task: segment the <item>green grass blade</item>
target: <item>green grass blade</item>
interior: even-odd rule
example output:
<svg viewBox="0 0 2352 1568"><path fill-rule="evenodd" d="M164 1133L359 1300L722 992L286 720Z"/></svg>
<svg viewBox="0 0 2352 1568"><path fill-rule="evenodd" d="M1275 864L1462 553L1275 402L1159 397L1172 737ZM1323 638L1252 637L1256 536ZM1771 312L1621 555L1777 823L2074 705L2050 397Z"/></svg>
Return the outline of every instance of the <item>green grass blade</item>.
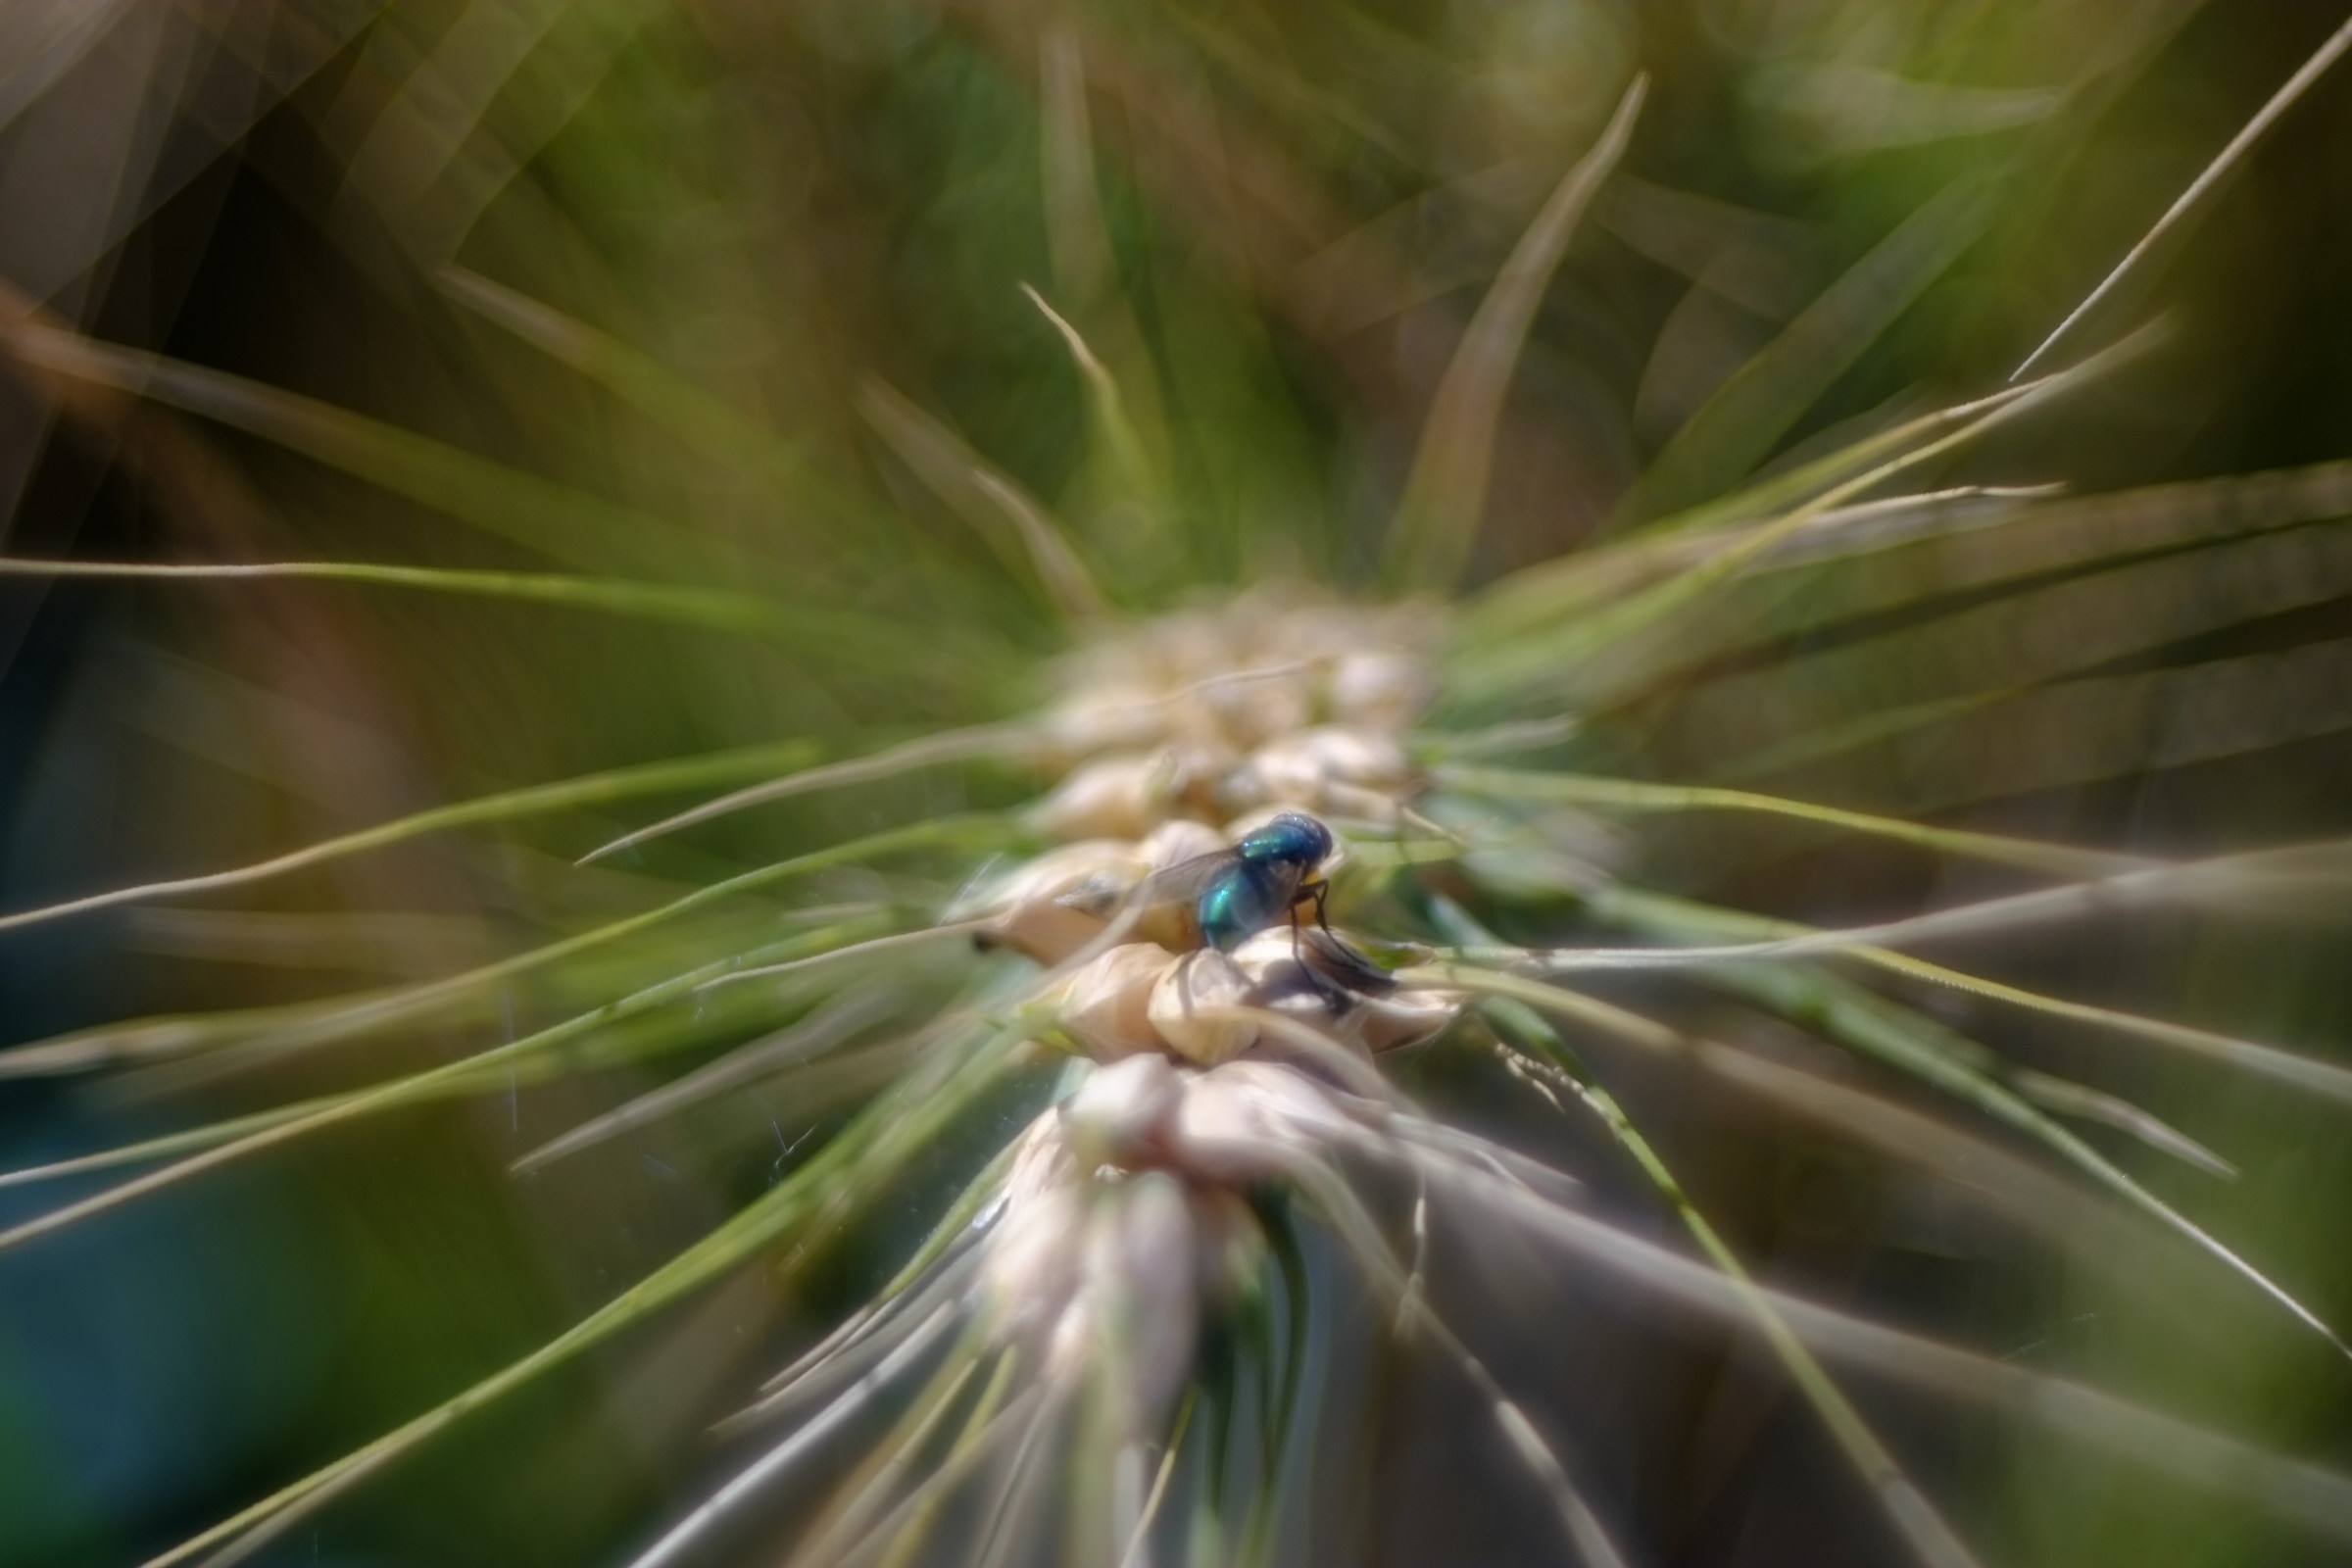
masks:
<svg viewBox="0 0 2352 1568"><path fill-rule="evenodd" d="M363 1089L297 1102L52 1162L0 1173L0 1190L165 1159L216 1148L254 1133L286 1124L341 1104L369 1091ZM527 1063L504 1063L480 1080L458 1077L440 1085L431 1098L462 1098L542 1081L567 1064L541 1058Z"/></svg>
<svg viewBox="0 0 2352 1568"><path fill-rule="evenodd" d="M1981 1069L1988 1053L1981 1046L1904 1007L1821 971L1790 964L1742 962L1708 967L1706 983L1757 1004L1807 1028L1918 1078L2028 1137L2064 1163L2236 1273L2352 1360L2352 1350L2324 1320L2276 1283L2012 1090Z"/></svg>
<svg viewBox="0 0 2352 1568"><path fill-rule="evenodd" d="M1900 787L1905 810L1927 811L2249 755L2352 729L2352 639L2335 639L2278 652L2206 661L2187 666L2075 678L2031 688L2002 690L1890 709L1866 724L1829 726L1800 743L1763 751L1720 768L1719 777L1783 774L1801 769L1885 772L1888 762L1911 778ZM2007 744L2018 736L2032 737L2032 745Z"/></svg>
<svg viewBox="0 0 2352 1568"><path fill-rule="evenodd" d="M1637 517L1672 512L1729 489L1763 460L1804 415L1981 234L1992 211L1986 183L1965 175L1923 204L1755 357L1732 375L1666 444L1625 506L1626 514Z"/></svg>
<svg viewBox="0 0 2352 1568"><path fill-rule="evenodd" d="M1728 1278L1755 1313L1761 1334L1921 1562L1947 1568L1974 1564L1976 1559L1773 1305L1735 1253L1688 1197L1672 1173L1604 1089L1562 1073L1679 1216L1705 1256Z"/></svg>
<svg viewBox="0 0 2352 1568"><path fill-rule="evenodd" d="M1909 1334L1762 1287L1774 1310L1817 1352L1882 1377L2034 1421L2183 1481L2246 1497L2276 1517L2308 1525L2338 1541L2352 1541L2352 1477L2275 1454L2088 1387ZM1665 1300L1695 1307L1734 1323L1753 1321L1734 1286L1710 1266L1469 1168L1450 1172L1493 1208ZM1488 977L1514 986L1537 985L1508 975Z"/></svg>
<svg viewBox="0 0 2352 1568"><path fill-rule="evenodd" d="M867 1192L927 1146L1003 1064L1015 1040L1002 1038L958 1063L943 1083L940 1074L915 1074L869 1107L822 1150L700 1242L541 1348L362 1447L149 1560L141 1568L164 1568L289 1522L471 1413L548 1372L696 1289L727 1273L798 1227L822 1236L822 1222L840 1208L841 1194Z"/></svg>
<svg viewBox="0 0 2352 1568"><path fill-rule="evenodd" d="M2112 1200L1995 1141L1836 1077L1814 1074L1758 1053L1677 1029L1564 988L1555 988L1564 999L1558 1008L1590 1006L1600 1035L1704 1074L1727 1091L1761 1104L1765 1109L1828 1131L1855 1148L1934 1176L2088 1268L2116 1271L2120 1264L2103 1238L2114 1215ZM1493 1010L1520 1009L1524 1018L1540 1024L1541 1015L1507 996L1494 996L1482 1005Z"/></svg>
<svg viewBox="0 0 2352 1568"><path fill-rule="evenodd" d="M2107 913L2121 907L2171 903L2221 904L2291 890L2297 883L2337 888L2352 878L2352 841L2330 840L2169 864L1995 898L1862 927L1815 931L1705 951L1706 959L1796 956L1965 936Z"/></svg>
<svg viewBox="0 0 2352 1568"><path fill-rule="evenodd" d="M1646 93L1646 77L1635 78L1594 144L1562 179L1518 242L1472 318L1441 381L1426 419L1386 551L1388 575L1396 584L1424 590L1448 590L1458 581L1476 544L1488 494L1497 423L1519 355L1547 286L1585 211L1624 151Z"/></svg>
<svg viewBox="0 0 2352 1568"><path fill-rule="evenodd" d="M786 614L766 601L745 594L604 578L331 562L209 564L147 564L0 558L0 575L177 581L222 581L287 579L346 582L551 605L699 626L729 632L773 633L786 626Z"/></svg>
<svg viewBox="0 0 2352 1568"><path fill-rule="evenodd" d="M711 395L651 356L540 301L461 267L449 266L438 273L439 286L452 298L611 392L683 441L737 471L764 478L781 490L801 486L808 477L786 437L745 416L736 405ZM828 515L821 508L811 510L816 521Z"/></svg>
<svg viewBox="0 0 2352 1568"><path fill-rule="evenodd" d="M0 1078L61 1075L128 1066L144 1068L146 1081L160 1090L182 1088L252 1064L429 1020L442 1027L469 1026L499 1017L521 999L489 983L541 969L553 970L532 995L536 1004L582 1005L610 995L615 983L638 983L676 963L773 933L780 919L810 929L808 940L822 945L872 934L883 906L870 905L764 911L756 927L751 919L720 918L686 930L665 930L657 944L637 943L619 955L600 952L602 941L551 954L535 949L490 961L501 965L519 960L519 967L485 975L481 966L400 985L286 1004L147 1019L33 1042L0 1053ZM565 960L585 955L590 961L567 969Z"/></svg>
<svg viewBox="0 0 2352 1568"><path fill-rule="evenodd" d="M2218 545L2352 513L2352 464L2331 463L2271 473L2183 482L2101 495L2047 500L2047 489L1996 491L1976 487L1838 509L1759 558L1745 579L1727 588L1727 613L1679 623L1673 643L1657 647L1643 676L1649 682L1779 641L1823 634L1844 623L1927 601L2074 568L2123 564L2187 546ZM1640 537L1525 571L1485 596L1463 627L1465 650L1474 653L1544 633L1703 557L1739 530L1712 524L1664 538ZM1739 750L1725 773L1750 774L1800 762L1884 734L1927 726L1954 709L1934 703L1890 718L1883 693L1871 705L1883 710L1856 723L1815 720L1799 739Z"/></svg>
<svg viewBox="0 0 2352 1568"><path fill-rule="evenodd" d="M217 1147L257 1132L291 1122L351 1098L347 1094L304 1101L48 1163L0 1173L0 1190L165 1159Z"/></svg>
<svg viewBox="0 0 2352 1568"><path fill-rule="evenodd" d="M523 1037L450 1063L368 1089L294 1119L262 1128L144 1176L0 1231L0 1251L29 1242L90 1216L249 1154L352 1120L416 1102L485 1071L527 1060L595 1031L665 1004L687 999L725 976L781 958L813 961L801 955L808 939L805 934L711 961ZM632 930L672 914L689 902L735 894L782 877L860 859L894 839L898 847L942 842L941 828L956 828L956 818L918 824L853 845L839 846L760 869L618 924ZM814 956L819 959L852 956L873 944L859 943ZM612 926L584 936L612 941Z"/></svg>
<svg viewBox="0 0 2352 1568"><path fill-rule="evenodd" d="M1494 1024L1592 1110L1671 1208L1709 1261L1729 1280L1772 1350L1921 1562L1936 1568L1971 1568L1977 1561L1761 1291L1741 1260L1694 1204L1657 1152L1552 1028L1525 1011L1500 1010ZM1588 1025L1622 1030L1621 1010L1562 992L1547 996L1544 1007ZM1442 928L1470 942L1492 941L1492 936L1456 907L1442 900L1435 905ZM1497 1000L1529 1008L1530 998L1514 996ZM1647 1019L1631 1018L1634 1025L1649 1026Z"/></svg>
<svg viewBox="0 0 2352 1568"><path fill-rule="evenodd" d="M2068 392L2144 348L2153 338L2145 332L2064 371L1947 411L1945 433L1902 451L1756 528L1742 531L1697 562L1672 575L1550 632L1461 657L1453 684L1458 697L1474 705L1488 704L1547 686L1577 693L1588 707L1619 699L1649 659L1639 650L1614 650L1614 667L1595 657L1615 644L1646 630L1740 575L1756 558L1814 524L1822 515L1900 472L1958 448L2051 398Z"/></svg>
<svg viewBox="0 0 2352 1568"><path fill-rule="evenodd" d="M327 1003L306 1002L209 1013L162 1015L22 1044L0 1051L0 1079L70 1075L166 1061L214 1050L278 1030L297 1029L351 1005L355 999L346 996ZM368 1001L391 994L396 988L387 988L356 1000Z"/></svg>
<svg viewBox="0 0 2352 1568"><path fill-rule="evenodd" d="M21 358L51 371L94 383L204 417L272 443L482 530L568 564L592 568L610 561L674 575L704 559L703 547L691 533L662 518L578 491L378 420L228 373L141 352L122 349L26 319L7 328L8 346Z"/></svg>
<svg viewBox="0 0 2352 1568"><path fill-rule="evenodd" d="M2218 544L2352 513L2352 463L2332 462L2275 472L2193 480L2097 495L2052 497L2046 489L2008 492L1967 491L1935 506L1846 509L1841 522L1794 539L1759 564L1757 602L1737 627L1740 640L1715 644L1712 653L1809 631L1933 598L2187 547ZM1704 535L1673 542L1678 551L1703 548Z"/></svg>
<svg viewBox="0 0 2352 1568"><path fill-rule="evenodd" d="M2324 526L2282 530L2124 564L2023 590L1811 654L1736 673L1676 697L1668 721L1671 739L1703 738L1702 757L1724 758L1723 771L1752 774L1778 770L1887 733L1889 713L1910 729L1954 710L1944 705L2001 699L2106 664L2163 655L2174 645L2328 603L2352 588L2352 527ZM1827 739L1810 734L1826 722L1850 726ZM2152 678L2180 680L2185 672L2172 669Z"/></svg>
<svg viewBox="0 0 2352 1568"><path fill-rule="evenodd" d="M1999 1068L2000 1058L1986 1048L1849 982L1810 967L1757 959L1811 951L1816 939L1799 937L1769 942L1685 949L1683 959L1696 963L1706 983L1760 1004L1803 1026L1921 1079L2033 1139L2053 1155L2241 1276L2351 1359L2352 1349L2311 1310L1987 1071ZM2088 887L2100 890L2211 869L2215 861L2196 866L2133 873ZM1464 950L1479 961L1553 963L1543 955L1502 948ZM1702 935L1753 918L1733 912L1700 909L1698 916L1715 924ZM2046 906L2049 893L1991 901L1974 909L2021 905ZM1675 906L1643 905L1653 922L1671 915ZM1591 955L1591 967L1612 967L1606 949ZM2057 890L2063 903L2084 897L2084 888ZM1439 971L1453 972L1461 966L1447 963L1428 970L1433 984ZM1823 945L1834 950L1843 945L1835 938ZM1667 956L1647 951L1642 959Z"/></svg>
<svg viewBox="0 0 2352 1568"><path fill-rule="evenodd" d="M700 757L641 765L501 793L442 807L323 841L264 860L219 872L156 881L0 915L0 932L123 905L244 886L341 858L458 828L518 820L559 811L702 788L738 778L805 766L820 749L814 741L795 739Z"/></svg>
<svg viewBox="0 0 2352 1568"><path fill-rule="evenodd" d="M1868 943L1827 950L1886 970L1990 1000L2159 1044L2346 1103L2352 1103L2352 1070L2253 1041L2136 1014L2048 996ZM1814 927L1667 897L1618 884L1591 899L1588 909L1595 918L1673 941L1740 942L1743 955L1788 950L1784 945L1830 935Z"/></svg>
<svg viewBox="0 0 2352 1568"><path fill-rule="evenodd" d="M1905 820L1734 789L1671 785L1582 775L1443 765L1433 770L1432 779L1442 786L1492 799L1544 800L1642 811L1740 811L1783 815L1901 842L1937 853L2070 876L2099 876L2149 865L2140 858L1978 832L1936 828Z"/></svg>
<svg viewBox="0 0 2352 1568"><path fill-rule="evenodd" d="M1723 962L1835 956L1882 946L2019 929L2047 922L2107 913L2121 907L2171 903L2231 903L2252 897L2271 900L2299 889L2338 889L2352 878L2352 841L2330 840L2176 863L2000 897L1860 927L1827 929L1790 925L1788 934L1715 945L1661 948L1586 947L1554 949L1532 955L1517 949L1493 949L1514 962L1538 957L1553 972L1687 968Z"/></svg>
<svg viewBox="0 0 2352 1568"><path fill-rule="evenodd" d="M1853 1049L1919 1077L2034 1140L2058 1159L2120 1198L2238 1275L2352 1360L2352 1351L2329 1325L2280 1286L2137 1182L2066 1128L1966 1061L1956 1035L1928 1019L1835 977L1789 965L1733 965L1710 973L1710 982L1760 1003Z"/></svg>
<svg viewBox="0 0 2352 1568"><path fill-rule="evenodd" d="M1661 533L1653 527L1630 538L1597 545L1508 576L1482 595L1462 634L1467 645L1486 646L1537 632L1695 563L1727 539L1764 524L1775 514L1914 444L1949 420L1947 410L1839 450L1821 481L1784 488L1767 483L1742 491L1692 526ZM1758 561L1758 575L1794 567L1820 572L1824 562L1884 547L1886 542L1976 533L1986 518L2023 510L2019 504L2054 496L2059 487L1966 485L1860 502L1819 514L1805 532L1789 537Z"/></svg>

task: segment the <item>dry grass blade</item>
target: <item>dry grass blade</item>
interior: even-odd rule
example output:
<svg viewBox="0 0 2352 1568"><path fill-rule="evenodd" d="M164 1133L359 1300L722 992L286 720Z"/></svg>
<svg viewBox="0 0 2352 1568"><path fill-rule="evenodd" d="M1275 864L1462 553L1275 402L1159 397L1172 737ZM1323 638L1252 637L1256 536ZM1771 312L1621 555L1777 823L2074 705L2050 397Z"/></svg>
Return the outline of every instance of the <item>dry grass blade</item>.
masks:
<svg viewBox="0 0 2352 1568"><path fill-rule="evenodd" d="M1023 724L1001 724L948 731L915 739L874 755L806 769L735 792L619 837L579 858L584 865L701 822L764 804L821 790L871 782L941 763L988 758L1017 758L1036 745L1035 731Z"/></svg>
<svg viewBox="0 0 2352 1568"><path fill-rule="evenodd" d="M1069 320L1054 309L1033 286L1024 283L1021 291L1061 337L1086 387L1088 402L1104 467L1118 490L1117 499L1149 508L1159 500L1164 487L1156 475L1140 434L1128 415L1126 399L1118 382Z"/></svg>
<svg viewBox="0 0 2352 1568"><path fill-rule="evenodd" d="M1625 149L1647 89L1646 77L1635 78L1594 145L1564 177L1519 241L1477 311L1447 367L1425 423L1386 550L1392 581L1423 588L1449 588L1468 563L1481 526L1501 408L1529 327L1579 220Z"/></svg>
<svg viewBox="0 0 2352 1568"><path fill-rule="evenodd" d="M838 1562L845 1540L864 1531L892 1497L905 1490L906 1480L946 1420L954 1413L959 1396L990 1359L975 1344L951 1349L939 1370L858 1472L835 1489L836 1499L811 1526L794 1561ZM974 1404L972 1413L996 1406L989 1390L1006 1372L1001 1359Z"/></svg>
<svg viewBox="0 0 2352 1568"><path fill-rule="evenodd" d="M1039 504L990 465L945 425L884 382L869 378L858 397L858 412L920 481L984 539L1016 576L1033 577L1067 623L1082 626L1098 623L1108 614L1108 605L1091 570ZM1011 520L1015 537L1008 547L1002 521Z"/></svg>
<svg viewBox="0 0 2352 1568"><path fill-rule="evenodd" d="M627 1568L662 1568L692 1548L713 1528L816 1451L832 1435L864 1411L864 1407L911 1367L956 1325L958 1313L944 1307L911 1330L851 1387L765 1454L715 1490L651 1546L630 1560Z"/></svg>
<svg viewBox="0 0 2352 1568"><path fill-rule="evenodd" d="M510 1168L520 1175L633 1128L641 1127L696 1102L830 1051L896 1008L897 1000L884 991L868 989L838 997L791 1028L737 1048L714 1060L590 1120L516 1159Z"/></svg>
<svg viewBox="0 0 2352 1568"><path fill-rule="evenodd" d="M1429 1333L1487 1400L1488 1412L1525 1471L1540 1486L1583 1562L1593 1568L1626 1568L1625 1559L1588 1499L1570 1479L1559 1456L1487 1368L1436 1311L1396 1259L1364 1204L1337 1174L1310 1161L1294 1173L1399 1318ZM1394 1158L1396 1152L1374 1141L1369 1152Z"/></svg>
<svg viewBox="0 0 2352 1568"><path fill-rule="evenodd" d="M1897 1330L1762 1287L1774 1310L1818 1353L1882 1377L2030 1418L2197 1487L2237 1494L2283 1519L2304 1523L2337 1541L2352 1542L2352 1477L2270 1452L2087 1387ZM1633 1280L1664 1300L1684 1303L1733 1323L1753 1324L1738 1288L1711 1267L1457 1165L1443 1173L1494 1208L1584 1257Z"/></svg>
<svg viewBox="0 0 2352 1568"><path fill-rule="evenodd" d="M1108 622L1112 609L1059 529L1037 503L1023 491L991 471L974 471L972 482L1013 522L1037 573L1068 622L1081 629L1099 627Z"/></svg>
<svg viewBox="0 0 2352 1568"><path fill-rule="evenodd" d="M2019 366L2009 378L2015 380L2033 368L2117 286L2127 273L2210 192L2271 127L2352 45L2352 20L2345 21L2241 128L2102 280Z"/></svg>
<svg viewBox="0 0 2352 1568"><path fill-rule="evenodd" d="M950 938L966 937L987 929L992 922L986 918L929 926L916 930L891 934L817 955L746 969L736 969L715 978L700 989L709 991L749 981L770 979L803 970L812 965L881 952L888 952Z"/></svg>

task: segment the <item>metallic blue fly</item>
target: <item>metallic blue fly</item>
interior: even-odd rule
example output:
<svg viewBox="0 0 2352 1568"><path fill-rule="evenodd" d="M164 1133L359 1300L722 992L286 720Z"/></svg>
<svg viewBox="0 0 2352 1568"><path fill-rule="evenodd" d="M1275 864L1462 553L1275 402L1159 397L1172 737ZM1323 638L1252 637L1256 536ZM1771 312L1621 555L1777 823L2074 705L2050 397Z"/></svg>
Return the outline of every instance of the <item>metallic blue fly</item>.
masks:
<svg viewBox="0 0 2352 1568"><path fill-rule="evenodd" d="M1298 905L1311 902L1321 925L1329 882L1311 875L1334 849L1334 837L1322 823L1304 814L1286 811L1250 833L1231 848L1183 861L1150 877L1138 896L1145 906L1178 905L1187 912L1200 942L1229 954L1247 938L1289 916L1295 928Z"/></svg>

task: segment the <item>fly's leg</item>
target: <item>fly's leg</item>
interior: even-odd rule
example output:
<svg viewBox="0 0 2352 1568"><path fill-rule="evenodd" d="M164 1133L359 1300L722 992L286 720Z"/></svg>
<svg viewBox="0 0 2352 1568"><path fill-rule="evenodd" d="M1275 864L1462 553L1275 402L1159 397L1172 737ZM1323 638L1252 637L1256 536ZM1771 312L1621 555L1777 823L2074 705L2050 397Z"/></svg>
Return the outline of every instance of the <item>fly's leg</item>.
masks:
<svg viewBox="0 0 2352 1568"><path fill-rule="evenodd" d="M1326 906L1329 889L1329 879L1319 879L1300 887L1290 907L1289 914L1293 936L1294 959L1312 989L1320 995L1335 1017L1343 1014L1353 1000L1352 995L1345 986L1324 976L1303 957L1298 908L1301 903L1312 900L1317 926L1336 943L1339 939L1331 932L1326 915Z"/></svg>
<svg viewBox="0 0 2352 1568"><path fill-rule="evenodd" d="M1303 962L1300 951L1300 927L1298 919L1298 907L1300 904L1311 900L1317 925L1327 937L1337 940L1328 923L1327 914L1327 902L1330 886L1328 878L1322 878L1301 885L1294 896L1288 912L1294 939L1294 956Z"/></svg>

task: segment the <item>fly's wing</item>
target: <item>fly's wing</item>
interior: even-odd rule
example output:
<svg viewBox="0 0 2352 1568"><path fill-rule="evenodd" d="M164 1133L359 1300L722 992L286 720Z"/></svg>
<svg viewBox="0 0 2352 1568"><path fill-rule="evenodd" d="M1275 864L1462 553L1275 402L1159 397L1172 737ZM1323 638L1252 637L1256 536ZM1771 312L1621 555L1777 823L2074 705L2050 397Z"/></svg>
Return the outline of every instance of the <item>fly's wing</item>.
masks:
<svg viewBox="0 0 2352 1568"><path fill-rule="evenodd" d="M1138 907L1151 907L1173 903L1194 905L1218 877L1237 863L1239 857L1232 849L1220 849L1188 858L1151 873L1135 889L1132 900Z"/></svg>
<svg viewBox="0 0 2352 1568"><path fill-rule="evenodd" d="M1240 861L1232 850L1217 850L1183 860L1148 875L1132 892L1125 904L1136 937L1182 953L1200 945L1202 939L1199 914L1201 897Z"/></svg>
<svg viewBox="0 0 2352 1568"><path fill-rule="evenodd" d="M1188 951L1200 941L1198 911L1201 897L1239 858L1230 850L1218 850L1167 866L1137 881L1108 872L1090 877L1057 896L1054 903L1107 925L1116 921L1128 940L1153 942L1176 952Z"/></svg>

